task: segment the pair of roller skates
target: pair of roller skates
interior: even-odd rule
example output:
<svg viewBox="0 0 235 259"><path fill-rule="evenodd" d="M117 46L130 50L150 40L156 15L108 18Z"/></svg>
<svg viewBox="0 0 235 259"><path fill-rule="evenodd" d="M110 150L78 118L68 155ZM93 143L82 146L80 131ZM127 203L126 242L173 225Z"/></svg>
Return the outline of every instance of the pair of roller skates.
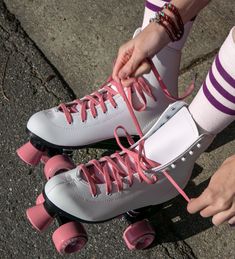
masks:
<svg viewBox="0 0 235 259"><path fill-rule="evenodd" d="M27 216L32 225L40 231L46 229L56 217L60 227L53 233L53 241L59 253L70 253L78 251L87 243L87 234L81 222L97 223L106 221L121 215L132 216L133 220L131 225L125 230L123 237L129 249L144 249L151 245L154 239L155 232L145 217L146 210L142 208L161 204L173 198L180 192L187 201L187 196L182 190L186 185L190 177L195 160L211 143L213 136L198 129L185 103L181 102L171 103L175 98L169 92L163 83L169 76L159 60L155 57L152 64L152 71L148 77L136 79L130 86L125 89L114 81L110 80L97 91L79 100L37 113L31 117L27 125L30 135L30 142L26 144L17 151L22 160L31 165L36 165L42 160L45 164L44 171L48 181L41 195L37 198L35 206L27 210ZM76 167L69 156L71 150L78 148L94 146L98 147L98 142L103 147L104 143L113 143L113 136L115 136L120 151L113 154ZM119 139L123 137L127 138L130 148L125 147ZM176 83L177 73L171 71L172 85ZM134 142L132 136L140 139ZM158 71L154 68L157 63Z"/></svg>

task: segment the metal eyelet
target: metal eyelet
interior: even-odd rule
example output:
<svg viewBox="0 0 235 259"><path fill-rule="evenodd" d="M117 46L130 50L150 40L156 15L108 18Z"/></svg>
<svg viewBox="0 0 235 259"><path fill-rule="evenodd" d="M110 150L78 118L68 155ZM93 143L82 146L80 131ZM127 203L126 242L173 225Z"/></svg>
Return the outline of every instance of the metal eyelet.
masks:
<svg viewBox="0 0 235 259"><path fill-rule="evenodd" d="M199 142L197 145L197 148L200 148L201 146L201 144Z"/></svg>
<svg viewBox="0 0 235 259"><path fill-rule="evenodd" d="M183 157L182 156L181 161L185 162L187 160L185 159L187 158Z"/></svg>
<svg viewBox="0 0 235 259"><path fill-rule="evenodd" d="M191 149L189 152L189 155L193 155L194 153Z"/></svg>
<svg viewBox="0 0 235 259"><path fill-rule="evenodd" d="M171 164L171 168L174 169L176 168L176 165L175 164Z"/></svg>

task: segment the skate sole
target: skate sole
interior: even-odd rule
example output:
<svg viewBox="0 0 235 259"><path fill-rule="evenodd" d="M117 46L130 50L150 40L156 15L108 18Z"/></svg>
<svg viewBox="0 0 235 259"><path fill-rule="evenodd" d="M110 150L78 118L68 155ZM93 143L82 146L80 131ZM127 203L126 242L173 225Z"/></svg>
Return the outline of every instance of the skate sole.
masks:
<svg viewBox="0 0 235 259"><path fill-rule="evenodd" d="M44 140L27 129L27 132L30 137L30 141L32 145L41 151L48 150L46 149L63 150L77 150L86 148L90 148L105 149L119 150L121 148L117 145L115 137L113 138L90 144L81 146L64 146L53 144ZM121 142L125 147L129 147L130 145L125 137L120 137ZM140 138L137 136L132 136L134 142L137 142Z"/></svg>
<svg viewBox="0 0 235 259"><path fill-rule="evenodd" d="M73 221L77 221L83 223L91 224L95 224L104 223L123 215L128 212L126 212L121 214L114 217L109 218L101 221L90 221L78 218L64 211L59 208L48 199L44 191L43 190L43 195L45 200L44 205L45 208L48 213L53 217L57 218L57 217L61 218L65 218L70 220ZM163 202L163 204L151 205L149 206L136 209L134 210L138 210L143 211L143 210L155 207L155 212L161 210L164 204ZM146 214L144 218L146 218L147 215Z"/></svg>

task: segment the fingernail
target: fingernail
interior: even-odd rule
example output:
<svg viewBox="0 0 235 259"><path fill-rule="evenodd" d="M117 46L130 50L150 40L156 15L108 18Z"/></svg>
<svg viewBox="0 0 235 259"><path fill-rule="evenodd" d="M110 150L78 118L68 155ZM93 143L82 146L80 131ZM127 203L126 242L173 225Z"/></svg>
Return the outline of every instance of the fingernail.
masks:
<svg viewBox="0 0 235 259"><path fill-rule="evenodd" d="M230 227L233 228L235 227L235 224L229 224Z"/></svg>

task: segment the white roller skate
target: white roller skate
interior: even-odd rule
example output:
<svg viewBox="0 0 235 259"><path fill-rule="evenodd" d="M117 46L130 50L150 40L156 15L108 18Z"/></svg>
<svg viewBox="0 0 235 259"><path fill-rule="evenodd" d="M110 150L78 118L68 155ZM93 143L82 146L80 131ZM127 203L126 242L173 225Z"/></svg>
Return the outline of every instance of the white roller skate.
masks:
<svg viewBox="0 0 235 259"><path fill-rule="evenodd" d="M27 126L30 137L30 141L16 151L22 160L31 165L37 165L44 154L51 156L63 153L63 150L71 150L86 147L93 147L110 148L115 141L113 135L114 129L119 125L123 125L132 136L138 136L142 137L152 126L166 108L172 101L177 99L178 83L178 71L181 53L170 48L166 47L153 58L152 66L154 71L144 77L139 78L123 91L123 87L115 82L111 78L98 90L91 94L67 104L62 104L57 107L35 113L29 120ZM188 91L184 97L189 95ZM169 88L166 89L165 85Z"/></svg>
<svg viewBox="0 0 235 259"><path fill-rule="evenodd" d="M58 175L49 180L45 186L44 191L45 202L39 206L31 207L27 212L28 218L35 227L45 225L49 222L56 216L61 216L77 222L96 223L106 221L125 213L129 211L134 211L144 207L163 203L175 197L179 192L188 202L189 199L182 189L186 186L190 178L195 161L200 155L211 143L215 136L206 132L198 128L189 111L185 102L177 102L170 105L146 134L135 144L128 149L121 145L117 132L123 130L131 144L131 137L127 133L123 127L118 127L115 132L115 136L120 147L123 151L119 153L117 152L108 157L104 157L99 160L91 160L88 164L83 164L72 170ZM129 248L136 246L132 241L133 235L129 235L129 229L124 234L124 238ZM145 229L153 231L143 223Z"/></svg>

